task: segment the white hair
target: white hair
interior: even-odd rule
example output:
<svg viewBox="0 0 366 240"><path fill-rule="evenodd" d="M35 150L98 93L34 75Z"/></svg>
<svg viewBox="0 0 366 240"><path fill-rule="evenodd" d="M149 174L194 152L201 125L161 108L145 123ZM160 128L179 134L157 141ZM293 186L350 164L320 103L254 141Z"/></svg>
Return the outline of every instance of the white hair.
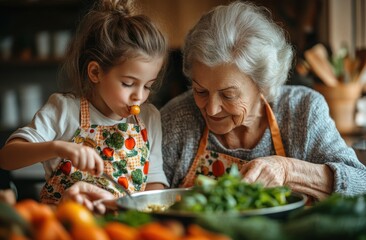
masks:
<svg viewBox="0 0 366 240"><path fill-rule="evenodd" d="M266 8L256 6L251 3L237 1L225 6L219 6L202 16L196 25L191 29L186 38L183 50L183 71L186 76L190 78L192 63L196 60L206 65L211 67L223 64L235 64L241 71L252 79L266 99L270 102L276 98L280 87L287 81L288 75L292 64L293 54L292 46L287 41L283 29L276 24L270 17L270 13Z"/></svg>

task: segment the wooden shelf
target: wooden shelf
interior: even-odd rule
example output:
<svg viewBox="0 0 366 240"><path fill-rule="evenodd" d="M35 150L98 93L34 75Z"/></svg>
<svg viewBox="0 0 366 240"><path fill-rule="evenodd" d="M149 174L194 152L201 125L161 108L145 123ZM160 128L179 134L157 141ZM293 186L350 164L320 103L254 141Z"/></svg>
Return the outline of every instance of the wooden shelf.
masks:
<svg viewBox="0 0 366 240"><path fill-rule="evenodd" d="M1 1L0 2L0 7L26 7L35 6L33 7L44 6L58 6L60 5L65 6L72 5L70 6L80 5L82 1L83 0L3 0Z"/></svg>
<svg viewBox="0 0 366 240"><path fill-rule="evenodd" d="M45 59L33 58L28 60L14 59L4 60L0 60L0 69L3 68L7 68L5 69L12 68L17 68L22 67L20 68L37 67L55 67L59 66L62 62L63 59L59 59L53 58Z"/></svg>

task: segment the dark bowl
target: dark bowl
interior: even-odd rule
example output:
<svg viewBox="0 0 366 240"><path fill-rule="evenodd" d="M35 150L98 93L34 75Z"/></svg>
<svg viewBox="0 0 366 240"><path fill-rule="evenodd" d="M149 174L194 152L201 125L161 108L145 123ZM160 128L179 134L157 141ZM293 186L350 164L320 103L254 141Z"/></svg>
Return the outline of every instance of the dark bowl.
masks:
<svg viewBox="0 0 366 240"><path fill-rule="evenodd" d="M168 207L174 204L178 199L191 190L190 188L176 188L174 189L155 190L136 193L132 194L132 199L127 196L117 199L117 206L123 210L137 210L145 213L152 205L163 206ZM299 193L292 192L290 196L287 198L288 204L280 206L248 210L233 214L225 213L220 213L220 217L224 217L225 215L238 217L261 216L265 216L270 218L283 220L286 219L289 213L302 208L305 204L307 200L307 196ZM173 219L185 222L189 222L199 217L205 213L195 213L170 209L163 211L154 211L150 213L157 219Z"/></svg>

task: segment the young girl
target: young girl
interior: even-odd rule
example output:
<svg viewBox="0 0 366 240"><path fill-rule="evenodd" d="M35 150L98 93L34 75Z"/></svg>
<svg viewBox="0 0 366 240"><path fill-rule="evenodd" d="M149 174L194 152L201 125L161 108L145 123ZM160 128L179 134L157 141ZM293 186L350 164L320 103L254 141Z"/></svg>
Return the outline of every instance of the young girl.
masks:
<svg viewBox="0 0 366 240"><path fill-rule="evenodd" d="M130 192L164 188L168 184L162 168L161 139L161 127L159 111L152 105L145 103L153 87L159 83L168 48L166 39L153 23L145 16L131 14L127 1L105 0L96 3L81 21L67 54L65 63L62 69L70 83L67 93L52 94L47 102L37 113L29 125L19 129L10 136L7 143L0 152L0 168L12 170L40 162L44 165L46 182L41 192L41 201L47 203L58 203L65 190L77 182L82 181L96 185L110 192L116 197L123 196L123 190L102 176L102 172L111 176ZM140 114L134 116L129 112L138 110L140 105Z"/></svg>

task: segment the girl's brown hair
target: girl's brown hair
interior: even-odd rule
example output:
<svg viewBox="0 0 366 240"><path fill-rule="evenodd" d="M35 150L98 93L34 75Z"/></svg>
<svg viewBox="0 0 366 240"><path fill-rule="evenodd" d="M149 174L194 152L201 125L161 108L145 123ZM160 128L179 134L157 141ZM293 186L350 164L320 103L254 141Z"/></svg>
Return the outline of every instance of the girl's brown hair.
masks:
<svg viewBox="0 0 366 240"><path fill-rule="evenodd" d="M102 69L106 72L116 65L129 58L133 58L141 56L149 58L160 57L167 57L168 46L166 38L153 22L146 15L133 15L133 7L128 0L101 0L95 3L79 24L73 39L66 54L66 58L60 72L64 85L64 91L70 93L76 97L86 97L90 99L93 89L93 84L89 81L87 72L88 62L93 61L98 62ZM158 77L159 80L153 85L160 85L165 67L163 67Z"/></svg>

